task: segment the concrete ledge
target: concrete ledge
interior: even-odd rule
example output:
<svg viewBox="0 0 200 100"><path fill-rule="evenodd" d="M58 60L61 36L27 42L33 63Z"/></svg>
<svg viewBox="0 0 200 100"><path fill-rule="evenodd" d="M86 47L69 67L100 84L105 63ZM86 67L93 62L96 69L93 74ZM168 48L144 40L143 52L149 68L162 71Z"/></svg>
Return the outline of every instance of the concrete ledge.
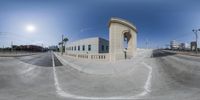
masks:
<svg viewBox="0 0 200 100"><path fill-rule="evenodd" d="M110 68L107 67L105 63L104 64L100 64L100 63L104 63L101 61L94 63L92 63L91 60L76 59L72 57L70 57L66 55L62 55L62 56L58 53L54 53L55 55L60 61L64 66L69 66L76 69L77 70L81 72L83 72L89 74L104 75L110 75L114 73L113 70L114 69L110 67ZM97 64L98 62L99 64ZM108 62L107 63L108 65Z"/></svg>
<svg viewBox="0 0 200 100"><path fill-rule="evenodd" d="M54 52L55 55L60 61L64 66L69 66L76 69L77 70L81 72L87 73L87 74L104 75L123 75L128 74L133 71L133 69L139 66L142 66L141 63L145 58L150 58L149 53L151 53L151 50L144 50L141 52L139 52L139 55L135 57L131 58L133 59L120 60L116 62L97 61L92 60L80 59L76 59L76 58L65 55L65 54L61 56L61 54L57 53Z"/></svg>
<svg viewBox="0 0 200 100"><path fill-rule="evenodd" d="M19 57L26 56L35 55L39 53L34 53L22 54L1 54L0 52L0 57Z"/></svg>

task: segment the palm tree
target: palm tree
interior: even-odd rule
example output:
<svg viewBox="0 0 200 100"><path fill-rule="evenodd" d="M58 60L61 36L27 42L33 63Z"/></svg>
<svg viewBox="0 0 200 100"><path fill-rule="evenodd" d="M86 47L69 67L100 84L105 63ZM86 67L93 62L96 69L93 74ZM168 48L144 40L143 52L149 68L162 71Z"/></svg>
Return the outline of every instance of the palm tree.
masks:
<svg viewBox="0 0 200 100"><path fill-rule="evenodd" d="M63 39L64 47L63 45L64 49L63 51L65 52L65 46L68 40L67 36L66 38Z"/></svg>
<svg viewBox="0 0 200 100"><path fill-rule="evenodd" d="M64 45L65 47L66 41L67 43L69 39L67 37L63 39Z"/></svg>
<svg viewBox="0 0 200 100"><path fill-rule="evenodd" d="M64 50L65 52L65 47L66 43L69 39L67 37L65 38L60 42L58 44L60 45L61 49L61 53L62 55Z"/></svg>
<svg viewBox="0 0 200 100"><path fill-rule="evenodd" d="M61 45L62 43L63 42L59 42L58 45Z"/></svg>

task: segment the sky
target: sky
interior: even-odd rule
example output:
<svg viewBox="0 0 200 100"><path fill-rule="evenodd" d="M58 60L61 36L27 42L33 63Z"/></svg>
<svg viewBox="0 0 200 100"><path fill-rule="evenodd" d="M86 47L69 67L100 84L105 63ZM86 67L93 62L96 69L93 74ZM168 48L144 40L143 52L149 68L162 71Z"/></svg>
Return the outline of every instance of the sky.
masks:
<svg viewBox="0 0 200 100"><path fill-rule="evenodd" d="M200 28L200 11L199 13L200 5L199 7L200 1L198 0L0 0L0 47L6 46L10 46L11 42L16 45L27 44L32 44L48 46L53 45L57 45L61 40L62 33L66 37L68 37L70 42L90 37L102 37L109 40L109 30L108 23L111 17L117 17L125 19L133 23L136 27L138 31L137 36L137 44L139 48L147 48L146 42L148 41L148 47L155 48L159 47L163 47L167 44L172 40L189 43L191 41L195 40L195 36L191 29L196 29ZM31 25L35 27L35 31L30 32L26 29L27 25Z"/></svg>

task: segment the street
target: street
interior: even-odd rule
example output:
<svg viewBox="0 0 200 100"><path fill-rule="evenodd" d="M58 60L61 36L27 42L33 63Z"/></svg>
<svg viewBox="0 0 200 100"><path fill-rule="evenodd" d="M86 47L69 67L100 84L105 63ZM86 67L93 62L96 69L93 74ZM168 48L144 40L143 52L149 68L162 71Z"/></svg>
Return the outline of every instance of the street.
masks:
<svg viewBox="0 0 200 100"><path fill-rule="evenodd" d="M41 53L34 55L19 57L0 57L0 100L61 100L84 99L118 99L122 100L127 99L138 99L167 100L195 100L199 98L200 88L200 73L199 75L200 67L200 58L192 56L180 55L175 54L159 50L154 50L152 56L153 57L146 57L142 59L135 64L133 64L133 70L130 72L125 74L103 75L98 75L81 72L71 66L64 66L57 58L52 52Z"/></svg>

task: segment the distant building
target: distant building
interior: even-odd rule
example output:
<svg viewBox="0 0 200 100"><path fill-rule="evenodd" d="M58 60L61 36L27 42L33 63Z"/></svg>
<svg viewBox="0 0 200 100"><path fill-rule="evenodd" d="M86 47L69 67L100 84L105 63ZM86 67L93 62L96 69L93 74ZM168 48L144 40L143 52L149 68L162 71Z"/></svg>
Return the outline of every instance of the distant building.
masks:
<svg viewBox="0 0 200 100"><path fill-rule="evenodd" d="M197 44L197 43L193 41L193 43L192 41L190 46L192 51L196 50Z"/></svg>
<svg viewBox="0 0 200 100"><path fill-rule="evenodd" d="M49 50L56 51L60 50L59 49L58 46L49 46Z"/></svg>
<svg viewBox="0 0 200 100"><path fill-rule="evenodd" d="M182 50L190 50L189 44L185 43L180 43L179 45L179 49Z"/></svg>
<svg viewBox="0 0 200 100"><path fill-rule="evenodd" d="M179 44L174 40L170 42L170 48L173 50L175 50L179 48Z"/></svg>
<svg viewBox="0 0 200 100"><path fill-rule="evenodd" d="M43 47L35 45L24 45L16 46L18 45L14 45L12 46L13 50L18 51L28 51L35 52L39 52L43 51Z"/></svg>

